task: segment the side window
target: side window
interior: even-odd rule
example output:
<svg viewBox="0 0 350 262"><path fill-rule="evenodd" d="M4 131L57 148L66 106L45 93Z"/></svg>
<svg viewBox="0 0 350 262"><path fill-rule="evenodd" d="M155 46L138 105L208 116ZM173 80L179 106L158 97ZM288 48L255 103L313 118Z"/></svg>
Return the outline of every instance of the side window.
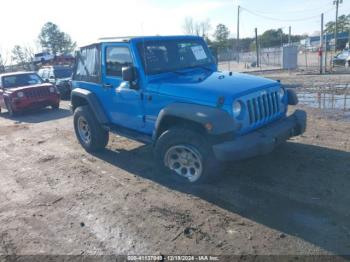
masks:
<svg viewBox="0 0 350 262"><path fill-rule="evenodd" d="M122 75L122 68L125 67L130 66L133 64L132 59L129 48L127 47L107 47L106 50L106 75L109 76L114 76L121 77Z"/></svg>
<svg viewBox="0 0 350 262"><path fill-rule="evenodd" d="M41 69L38 71L38 75L42 78L43 78L43 69Z"/></svg>
<svg viewBox="0 0 350 262"><path fill-rule="evenodd" d="M52 69L50 69L49 72L49 78L53 77L54 79L55 77L54 73Z"/></svg>
<svg viewBox="0 0 350 262"><path fill-rule="evenodd" d="M76 62L75 69L73 75L73 80L100 83L101 79L101 59L100 61L101 54L100 49L100 45L92 45L82 48L81 48L80 52L76 52Z"/></svg>
<svg viewBox="0 0 350 262"><path fill-rule="evenodd" d="M41 77L45 80L48 79L48 70L47 69L43 69Z"/></svg>

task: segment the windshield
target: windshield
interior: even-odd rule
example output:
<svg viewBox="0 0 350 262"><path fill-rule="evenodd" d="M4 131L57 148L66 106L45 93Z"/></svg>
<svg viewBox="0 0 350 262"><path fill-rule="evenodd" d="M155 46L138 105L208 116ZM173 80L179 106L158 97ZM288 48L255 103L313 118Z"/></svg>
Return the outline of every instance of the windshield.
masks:
<svg viewBox="0 0 350 262"><path fill-rule="evenodd" d="M43 83L42 79L36 74L32 73L34 74L23 74L4 76L2 79L4 89L5 88L10 88L27 86L32 85L39 84Z"/></svg>
<svg viewBox="0 0 350 262"><path fill-rule="evenodd" d="M55 69L54 72L56 78L68 78L72 76L72 69L68 68L63 68L65 69Z"/></svg>
<svg viewBox="0 0 350 262"><path fill-rule="evenodd" d="M156 74L166 72L173 71L200 66L210 65L214 63L212 56L203 41L199 40L183 40L166 40L146 41L138 44L138 50L140 54L146 74Z"/></svg>

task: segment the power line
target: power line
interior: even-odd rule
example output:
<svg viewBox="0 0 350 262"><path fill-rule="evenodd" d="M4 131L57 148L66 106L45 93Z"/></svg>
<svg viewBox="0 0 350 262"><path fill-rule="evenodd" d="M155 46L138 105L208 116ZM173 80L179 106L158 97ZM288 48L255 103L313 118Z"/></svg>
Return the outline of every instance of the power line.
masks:
<svg viewBox="0 0 350 262"><path fill-rule="evenodd" d="M319 19L319 15L315 15L313 16L300 18L294 19L282 19L274 17L270 17L270 16L263 15L254 11L253 11L241 6L241 9L253 15L269 20L284 22L299 22L316 19ZM335 9L333 7L322 13L327 13Z"/></svg>
<svg viewBox="0 0 350 262"><path fill-rule="evenodd" d="M278 13L281 14L301 13L313 12L320 11L318 12L323 12L324 8L325 7L318 7L320 8L306 9L295 10L281 11L279 9ZM250 11L261 14L276 14L276 11L272 12L257 10L249 9Z"/></svg>

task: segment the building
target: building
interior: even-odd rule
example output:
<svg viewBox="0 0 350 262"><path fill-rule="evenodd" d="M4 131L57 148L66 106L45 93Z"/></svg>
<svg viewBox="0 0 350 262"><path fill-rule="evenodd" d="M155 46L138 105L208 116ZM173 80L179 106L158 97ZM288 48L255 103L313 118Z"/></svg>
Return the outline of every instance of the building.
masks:
<svg viewBox="0 0 350 262"><path fill-rule="evenodd" d="M312 36L301 40L300 43L301 48L307 50L315 51L319 48L320 44L320 36ZM337 46L341 48L341 49L345 48L346 44L349 40L349 32L341 32L343 33L338 33L338 41L339 45ZM325 34L324 37L324 43L327 48L334 46L334 34Z"/></svg>

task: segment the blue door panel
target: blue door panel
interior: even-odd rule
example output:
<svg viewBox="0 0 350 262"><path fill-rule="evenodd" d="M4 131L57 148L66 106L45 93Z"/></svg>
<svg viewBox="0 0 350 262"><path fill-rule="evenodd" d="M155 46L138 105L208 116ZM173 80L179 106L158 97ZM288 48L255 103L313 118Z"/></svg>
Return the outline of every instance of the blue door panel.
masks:
<svg viewBox="0 0 350 262"><path fill-rule="evenodd" d="M106 47L129 47L129 44L117 43L106 43L102 45L102 57L101 61L102 65L102 88L96 93L103 102L103 105L108 113L111 123L135 130L142 128L143 124L143 110L140 91L131 89L129 83L122 81L121 76L106 76L107 69L106 66Z"/></svg>

